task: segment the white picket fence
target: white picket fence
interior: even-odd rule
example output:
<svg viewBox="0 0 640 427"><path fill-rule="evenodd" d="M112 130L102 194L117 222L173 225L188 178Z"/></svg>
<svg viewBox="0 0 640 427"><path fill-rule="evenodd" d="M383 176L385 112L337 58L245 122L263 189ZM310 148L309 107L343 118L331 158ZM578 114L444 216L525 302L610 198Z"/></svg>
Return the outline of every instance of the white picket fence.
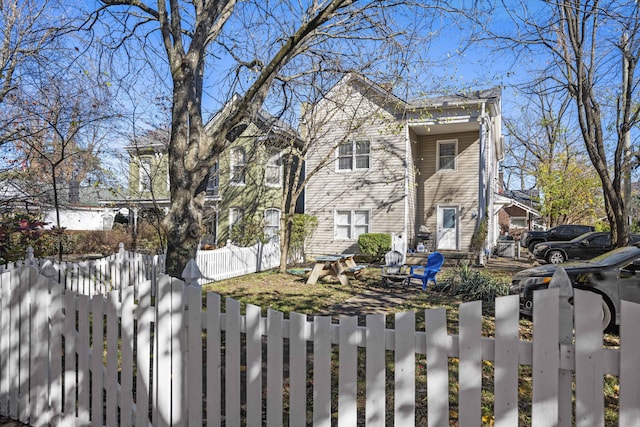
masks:
<svg viewBox="0 0 640 427"><path fill-rule="evenodd" d="M137 285L149 279L155 284L157 279L165 270L165 255L149 255L126 251L122 242L117 253L104 258L79 262L71 262L53 263L58 272L55 278L66 289L73 290L84 295L104 294L113 290L120 290L128 286L135 286L134 295L138 295ZM249 247L239 247L229 244L221 249L197 251L196 262L203 276L198 283L203 284L216 280L222 280L279 267L280 249L278 243L270 242ZM47 259L34 257L33 248L28 248L25 259L4 265L0 265L0 272L6 271L23 266L42 267ZM155 285L151 289L155 296Z"/></svg>
<svg viewBox="0 0 640 427"><path fill-rule="evenodd" d="M0 274L0 412L32 425L159 426L305 426L382 426L392 421L395 426L425 425L424 419L416 420L416 413L425 414L427 426L479 426L482 419L483 365L493 365L493 415L496 426L518 426L519 367L532 367L531 426L573 425L582 426L604 425L603 376L609 374L619 377L619 426L637 425L640 415L640 305L623 302L620 348L603 348L599 295L577 290L573 298L575 318L566 292L555 288L534 293L533 339L527 342L519 337L518 295L496 299L495 336L482 336L481 301L460 304L457 336L448 333L446 309L425 310L425 330L416 330L416 312L395 313L393 330L386 327L386 315L368 315L365 326L358 326L357 317L341 317L337 324L329 317L290 313L288 319L280 311L268 310L265 318L259 306L247 305L243 315L239 302L228 298L222 307L220 295L207 293L205 303L196 277L187 278L187 283L161 275L156 299L151 297L151 281L142 282L136 299L132 287L91 297L67 290L45 275L55 275L55 269L46 264L40 273L33 267L17 268ZM457 414L452 415L449 397L451 391L449 363L457 363ZM416 398L416 373L426 369L426 390L422 398ZM393 369L388 368L389 354L393 357Z"/></svg>

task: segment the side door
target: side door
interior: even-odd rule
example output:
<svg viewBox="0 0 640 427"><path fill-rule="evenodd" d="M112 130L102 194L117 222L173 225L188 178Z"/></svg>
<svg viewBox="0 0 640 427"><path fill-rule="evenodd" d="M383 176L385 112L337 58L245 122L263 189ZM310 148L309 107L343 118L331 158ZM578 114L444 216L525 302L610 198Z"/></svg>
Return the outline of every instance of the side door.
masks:
<svg viewBox="0 0 640 427"><path fill-rule="evenodd" d="M458 235L459 231L458 222L458 206L438 206L437 211L437 250L458 250Z"/></svg>
<svg viewBox="0 0 640 427"><path fill-rule="evenodd" d="M612 249L610 233L604 233L606 234L597 235L591 238L585 240L580 244L578 248L578 252L575 258L578 259L590 259L594 257L609 251Z"/></svg>

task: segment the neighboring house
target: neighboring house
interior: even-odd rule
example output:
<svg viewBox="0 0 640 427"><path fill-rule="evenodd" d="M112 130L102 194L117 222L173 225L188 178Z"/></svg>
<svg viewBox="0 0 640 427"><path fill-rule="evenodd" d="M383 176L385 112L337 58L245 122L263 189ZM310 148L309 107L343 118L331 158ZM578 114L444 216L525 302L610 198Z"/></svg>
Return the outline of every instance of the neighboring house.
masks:
<svg viewBox="0 0 640 427"><path fill-rule="evenodd" d="M540 214L530 206L515 199L506 196L502 194L497 194L495 198L494 204L499 220L501 236L510 236L517 241L523 231L533 229L537 219L540 218Z"/></svg>
<svg viewBox="0 0 640 427"><path fill-rule="evenodd" d="M51 228L57 226L59 213L60 226L68 230L110 230L113 225L114 219L119 209L111 206L108 200L111 194L108 189L92 185L76 186L72 191L68 188L59 188L58 193L59 212L56 212L53 193L51 189L44 188L41 184L37 189L21 183L19 179L10 179L0 182L0 213L28 213L36 216L46 223L45 228Z"/></svg>
<svg viewBox="0 0 640 427"><path fill-rule="evenodd" d="M494 210L494 199L498 186L498 165L503 156L503 138L501 132L501 92L498 88L461 95L447 96L407 102L396 97L385 88L359 76L349 75L342 79L314 109L305 131L315 145L306 157L306 169L310 175L318 167L323 168L312 176L305 190L305 213L318 217L319 226L308 245L307 253L314 254L358 251L357 238L361 233L398 233L408 238L410 247L415 247L417 231L429 230L433 240L432 249L442 251L468 251L472 237L480 221L488 215L487 251L495 243L499 234L498 220ZM311 122L323 124L315 129ZM323 166L322 161L328 157L330 161Z"/></svg>
<svg viewBox="0 0 640 427"><path fill-rule="evenodd" d="M269 236L279 236L282 199L288 195L284 187L284 159L291 144L300 144L300 139L295 131L264 111L260 111L257 116L245 121L241 133L234 138L220 155L218 160L211 169L206 191L205 209L203 220L205 230L201 244L205 247L223 245L230 237L230 231L233 226L241 223L243 218L251 216L262 220ZM130 153L130 198L136 209L168 209L170 189L166 151L169 135L168 130L155 131L125 149ZM216 120L215 116L209 125Z"/></svg>

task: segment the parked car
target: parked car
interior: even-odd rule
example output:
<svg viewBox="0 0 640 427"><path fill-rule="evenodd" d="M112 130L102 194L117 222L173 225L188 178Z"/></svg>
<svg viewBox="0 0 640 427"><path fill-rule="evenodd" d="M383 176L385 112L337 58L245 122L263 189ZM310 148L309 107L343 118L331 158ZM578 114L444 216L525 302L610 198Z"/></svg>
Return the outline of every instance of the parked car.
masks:
<svg viewBox="0 0 640 427"><path fill-rule="evenodd" d="M557 268L564 268L572 283L573 287L598 293L603 297L602 310L603 329L608 329L620 323L620 300L626 300L640 304L640 247L634 246L626 246L606 253L587 261L566 263L561 265L553 264L544 265L520 271L514 275L510 289L510 293L520 295L520 312L531 317L533 310L533 294L535 290L547 288Z"/></svg>
<svg viewBox="0 0 640 427"><path fill-rule="evenodd" d="M535 245L542 242L549 241L568 241L588 232L595 231L594 226L567 224L563 224L544 231L535 231L533 230L524 232L521 236L520 245L529 249L530 252L533 252Z"/></svg>
<svg viewBox="0 0 640 427"><path fill-rule="evenodd" d="M542 262L553 263L562 263L567 261L580 260L587 260L609 251L613 249L610 232L589 232L579 236L572 240L568 241L556 241L537 243L533 249L533 256L538 260ZM640 242L640 235L636 234L629 235L629 244L635 244Z"/></svg>

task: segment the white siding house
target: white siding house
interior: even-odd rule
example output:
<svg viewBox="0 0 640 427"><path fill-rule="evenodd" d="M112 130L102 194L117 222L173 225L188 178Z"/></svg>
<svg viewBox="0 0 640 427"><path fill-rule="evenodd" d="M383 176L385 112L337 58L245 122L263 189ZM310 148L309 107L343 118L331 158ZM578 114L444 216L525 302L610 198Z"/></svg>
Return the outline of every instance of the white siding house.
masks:
<svg viewBox="0 0 640 427"><path fill-rule="evenodd" d="M358 252L357 239L360 233L394 233L404 235L414 246L419 229L431 233L431 250L467 251L479 220L489 215L488 250L499 235L497 218L493 216L493 195L498 186L498 165L503 155L501 127L501 107L500 90L496 89L459 96L451 96L408 102L402 101L383 88L361 77L350 75L339 82L313 110L312 119L307 120L305 131L313 146L306 158L307 171L319 170L312 175L306 188L305 213L317 216L320 225L309 243L308 254Z"/></svg>

